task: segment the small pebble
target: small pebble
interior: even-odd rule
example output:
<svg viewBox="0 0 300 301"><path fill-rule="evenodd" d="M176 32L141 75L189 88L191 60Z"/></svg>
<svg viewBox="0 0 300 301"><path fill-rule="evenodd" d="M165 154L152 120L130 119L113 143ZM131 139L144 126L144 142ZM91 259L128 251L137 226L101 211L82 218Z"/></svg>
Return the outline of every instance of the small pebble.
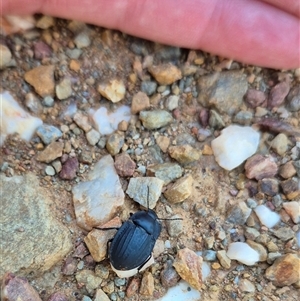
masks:
<svg viewBox="0 0 300 301"><path fill-rule="evenodd" d="M51 166L48 165L45 169L45 173L50 176L54 176L56 172L55 173L55 169Z"/></svg>
<svg viewBox="0 0 300 301"><path fill-rule="evenodd" d="M42 103L44 106L49 107L53 107L54 103L54 101L53 97L49 96L47 96L43 99Z"/></svg>
<svg viewBox="0 0 300 301"><path fill-rule="evenodd" d="M43 124L37 128L36 133L46 145L47 145L61 137L62 137L62 132L57 128L55 126Z"/></svg>

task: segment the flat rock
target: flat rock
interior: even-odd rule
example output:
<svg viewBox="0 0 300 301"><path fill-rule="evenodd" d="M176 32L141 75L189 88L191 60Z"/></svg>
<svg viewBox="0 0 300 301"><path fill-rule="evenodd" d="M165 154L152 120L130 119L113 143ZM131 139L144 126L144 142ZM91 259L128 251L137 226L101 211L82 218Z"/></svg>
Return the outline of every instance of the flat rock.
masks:
<svg viewBox="0 0 300 301"><path fill-rule="evenodd" d="M113 79L108 82L102 83L98 85L98 92L103 96L114 103L118 102L124 98L125 97L126 89L125 85L124 84L121 80L115 79Z"/></svg>
<svg viewBox="0 0 300 301"><path fill-rule="evenodd" d="M4 274L6 270L21 275L35 274L49 270L53 265L62 260L72 247L70 231L54 217L50 207L53 203L52 196L47 190L40 187L39 182L35 175L30 173L23 176L16 176L8 178L0 174L2 211L0 217L1 221L0 223L1 227L0 231L2 236L0 247L0 252L2 255L0 258L0 279Z"/></svg>
<svg viewBox="0 0 300 301"><path fill-rule="evenodd" d="M298 255L290 254L286 254L275 260L275 261L272 266L267 269L265 275L266 278L272 281L272 283L276 286L282 287L285 286L289 286L299 281L300 279L300 272L299 274L300 266L300 259L296 256Z"/></svg>
<svg viewBox="0 0 300 301"><path fill-rule="evenodd" d="M147 168L147 173L146 171L147 176L153 177L154 176L164 181L165 186L166 185L182 176L183 171L182 167L178 164L174 163L170 163L166 162L168 163L155 164L149 165Z"/></svg>
<svg viewBox="0 0 300 301"><path fill-rule="evenodd" d="M11 273L6 273L4 276L3 280L3 284L1 288L1 297L3 301L16 301L14 300L21 301L42 301L42 300L36 290L30 285L26 279L19 277L16 276Z"/></svg>
<svg viewBox="0 0 300 301"><path fill-rule="evenodd" d="M165 126L169 124L173 121L173 119L172 115L168 112L164 110L155 110L151 111L141 111L139 115L139 118L142 122L144 127L150 130L155 129L157 129Z"/></svg>
<svg viewBox="0 0 300 301"><path fill-rule="evenodd" d="M47 145L56 140L62 136L62 132L57 128L55 126L43 124L37 128L36 133L41 139L43 142L43 143Z"/></svg>
<svg viewBox="0 0 300 301"><path fill-rule="evenodd" d="M76 218L78 225L86 230L90 230L94 227L104 223L113 218L118 209L124 204L124 195L119 178L114 167L114 162L111 156L108 155L101 158L95 165L93 170L88 173L87 180L89 181L79 183L75 186L73 188L72 192Z"/></svg>
<svg viewBox="0 0 300 301"><path fill-rule="evenodd" d="M191 250L187 248L185 248L178 251L177 256L173 264L177 272L180 276L180 277L186 281L194 288L198 290L202 290L202 257L197 255L196 253Z"/></svg>
<svg viewBox="0 0 300 301"><path fill-rule="evenodd" d="M201 151L196 149L191 146L187 144L183 145L175 146L170 146L168 151L170 156L181 164L186 164L191 163L200 159L201 155Z"/></svg>
<svg viewBox="0 0 300 301"><path fill-rule="evenodd" d="M99 289L96 290L95 298L94 301L110 301L111 299L107 296L103 290L99 288Z"/></svg>
<svg viewBox="0 0 300 301"><path fill-rule="evenodd" d="M80 112L76 112L74 116L73 117L74 122L82 129L87 133L88 132L92 129L91 122L90 124L89 117Z"/></svg>
<svg viewBox="0 0 300 301"><path fill-rule="evenodd" d="M190 196L192 192L193 182L193 178L190 174L179 179L173 184L167 188L167 189L164 193L164 195L169 202L172 203L178 203L182 202Z"/></svg>
<svg viewBox="0 0 300 301"><path fill-rule="evenodd" d="M132 178L130 179L128 187L126 193L136 202L147 208L148 208L148 204L150 209L152 209L155 207L158 200L161 194L164 183L163 180L153 177L138 177L136 178Z"/></svg>
<svg viewBox="0 0 300 301"><path fill-rule="evenodd" d="M255 153L258 147L260 139L260 133L250 127L246 127L234 125L232 125L222 130L221 135L212 141L211 145L216 160L220 166L227 170L231 170L235 168L241 164L247 159Z"/></svg>
<svg viewBox="0 0 300 301"><path fill-rule="evenodd" d="M224 72L217 72L211 75L202 76L198 81L197 87L199 92L198 97L198 102L205 107L214 108L221 114L227 114L231 116L239 110L241 105L243 102L243 97L247 91L248 85L246 75L238 71L228 71Z"/></svg>
<svg viewBox="0 0 300 301"><path fill-rule="evenodd" d="M278 171L278 169L277 165L271 157L266 157L259 154L256 154L247 160L245 165L245 169L247 178L251 179L255 178L256 180L260 180L264 178L270 178L276 175Z"/></svg>
<svg viewBox="0 0 300 301"><path fill-rule="evenodd" d="M47 66L39 66L25 73L24 78L29 84L33 86L37 94L38 94L42 97L45 97L49 95L53 97L55 89L54 72L55 67L51 65Z"/></svg>
<svg viewBox="0 0 300 301"><path fill-rule="evenodd" d="M155 66L151 66L148 70L150 73L160 85L169 85L182 78L182 74L180 69L178 69L175 65L168 63L164 64L163 64Z"/></svg>
<svg viewBox="0 0 300 301"><path fill-rule="evenodd" d="M63 142L59 142L53 141L55 142L50 143L43 151L39 152L36 158L37 160L42 162L49 163L62 156L63 148L64 148L64 144Z"/></svg>

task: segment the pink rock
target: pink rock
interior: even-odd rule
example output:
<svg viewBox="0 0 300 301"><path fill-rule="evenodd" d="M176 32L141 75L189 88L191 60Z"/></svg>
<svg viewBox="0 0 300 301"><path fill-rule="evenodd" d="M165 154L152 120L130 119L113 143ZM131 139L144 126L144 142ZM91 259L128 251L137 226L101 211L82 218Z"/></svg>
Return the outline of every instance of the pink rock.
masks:
<svg viewBox="0 0 300 301"><path fill-rule="evenodd" d="M6 273L4 276L2 284L1 298L2 300L11 301L16 301L14 300L23 301L42 301L38 294L35 290L28 282L26 279L22 278L16 276L11 273Z"/></svg>
<svg viewBox="0 0 300 301"><path fill-rule="evenodd" d="M290 85L288 81L284 81L282 82L281 82L276 85L271 89L268 101L268 106L271 108L277 107L281 105L284 102L285 98L288 94L290 89Z"/></svg>
<svg viewBox="0 0 300 301"><path fill-rule="evenodd" d="M71 157L73 158L68 158L66 162L63 164L62 169L59 174L59 176L63 179L67 180L71 180L75 178L76 177L76 173L78 169L79 165L78 160L76 157Z"/></svg>
<svg viewBox="0 0 300 301"><path fill-rule="evenodd" d="M45 58L46 57L50 57L52 54L52 50L47 44L42 41L40 41L34 44L34 55L36 59L41 60Z"/></svg>
<svg viewBox="0 0 300 301"><path fill-rule="evenodd" d="M72 275L76 272L77 268L77 260L74 258L70 256L65 260L65 261L63 265L61 270L62 274L67 275Z"/></svg>
<svg viewBox="0 0 300 301"><path fill-rule="evenodd" d="M116 170L118 175L123 177L127 177L132 176L136 167L136 165L135 163L126 152L121 154L116 156L114 166Z"/></svg>
<svg viewBox="0 0 300 301"><path fill-rule="evenodd" d="M63 294L59 292L57 292L53 294L49 297L48 301L68 301L68 298Z"/></svg>
<svg viewBox="0 0 300 301"><path fill-rule="evenodd" d="M207 127L208 125L209 115L209 111L206 109L204 108L200 110L199 115L200 124L204 127Z"/></svg>
<svg viewBox="0 0 300 301"><path fill-rule="evenodd" d="M256 154L248 159L246 162L245 166L246 174L247 178L251 179L255 178L256 180L260 180L264 178L270 178L277 174L278 168L276 163L269 157L265 157L259 154Z"/></svg>
<svg viewBox="0 0 300 301"><path fill-rule="evenodd" d="M248 103L250 107L255 108L260 105L266 100L266 96L264 93L264 92L254 89L252 89L250 88L247 92L245 98L246 102Z"/></svg>

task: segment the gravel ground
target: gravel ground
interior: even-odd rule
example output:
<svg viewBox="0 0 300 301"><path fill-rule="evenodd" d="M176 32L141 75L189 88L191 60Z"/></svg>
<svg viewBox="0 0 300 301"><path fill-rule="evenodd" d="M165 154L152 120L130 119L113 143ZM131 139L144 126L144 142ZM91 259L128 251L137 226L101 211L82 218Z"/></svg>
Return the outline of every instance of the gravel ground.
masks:
<svg viewBox="0 0 300 301"><path fill-rule="evenodd" d="M66 247L68 254L58 259L50 270L41 271L39 266L29 270L7 270L26 278L43 300L156 300L165 294L168 287L176 284L180 277L169 265L183 248L201 252L203 259L211 266L211 273L202 285L200 300L298 300L300 284L299 271L299 238L300 166L300 70L281 71L246 65L198 51L165 46L128 36L122 33L71 21L39 17L36 27L25 32L1 37L2 52L1 90L10 92L24 109L50 127L41 127L27 143L16 134L9 135L2 146L0 159L1 173L7 177L22 176L32 172L38 179L39 187L46 189L39 193L51 198L51 211L55 218L69 230L71 251ZM128 193L130 180L139 177L163 177L156 171L166 163L170 163L160 192L155 211L160 218L181 217L180 221L162 222L162 232L155 250L155 264L145 272L129 279L119 279L110 267L108 259L96 264L84 242L89 230L78 226L75 215L72 190L79 183L87 180L96 163L108 153L113 157L123 191L127 192L124 204L114 213L124 221L141 206L133 200L135 191ZM230 171L221 168L215 159L210 142L221 134L221 130L232 124L251 126L261 131L260 145L254 157ZM133 116L130 121L121 121L112 134L104 133L90 117L91 109L95 111L101 106L112 112L124 105L130 106ZM260 253L259 262L249 266L228 258L225 252L232 242L246 242ZM253 211L258 205L264 205L280 216L281 221L272 227L265 226ZM17 253L18 259L25 261L27 255ZM164 271L170 269L169 277ZM180 188L174 188L175 181Z"/></svg>

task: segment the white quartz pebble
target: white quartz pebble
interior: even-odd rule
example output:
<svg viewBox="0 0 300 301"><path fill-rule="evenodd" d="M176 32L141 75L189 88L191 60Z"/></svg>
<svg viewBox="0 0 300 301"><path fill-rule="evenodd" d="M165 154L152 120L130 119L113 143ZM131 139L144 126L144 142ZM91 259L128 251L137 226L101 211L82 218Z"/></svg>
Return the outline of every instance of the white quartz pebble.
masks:
<svg viewBox="0 0 300 301"><path fill-rule="evenodd" d="M232 125L222 130L221 135L212 141L211 145L216 160L221 167L227 170L231 170L238 166L255 153L257 149L259 144L260 136L259 132L250 127L243 126Z"/></svg>
<svg viewBox="0 0 300 301"><path fill-rule="evenodd" d="M25 111L11 95L9 92L5 91L6 92L0 93L0 118L1 122L0 127L0 147L4 142L8 134L18 133L22 139L29 141L32 137L38 127L43 124L42 120L36 117L31 116L28 112Z"/></svg>
<svg viewBox="0 0 300 301"><path fill-rule="evenodd" d="M118 124L123 120L129 122L129 121L131 117L131 111L130 107L126 106L122 106L113 112L108 112L106 108L104 107L99 108L97 111L92 111L90 112L95 123L97 129L101 135L108 135L113 133L118 128Z"/></svg>
<svg viewBox="0 0 300 301"><path fill-rule="evenodd" d="M275 226L280 220L280 215L277 213L272 211L267 207L264 205L258 205L254 210L259 219L262 224L269 228L271 228Z"/></svg>
<svg viewBox="0 0 300 301"><path fill-rule="evenodd" d="M249 266L253 265L257 262L259 261L259 253L255 250L250 247L247 243L239 242L235 242L230 244L228 250L226 254L231 260L236 260L244 264Z"/></svg>

